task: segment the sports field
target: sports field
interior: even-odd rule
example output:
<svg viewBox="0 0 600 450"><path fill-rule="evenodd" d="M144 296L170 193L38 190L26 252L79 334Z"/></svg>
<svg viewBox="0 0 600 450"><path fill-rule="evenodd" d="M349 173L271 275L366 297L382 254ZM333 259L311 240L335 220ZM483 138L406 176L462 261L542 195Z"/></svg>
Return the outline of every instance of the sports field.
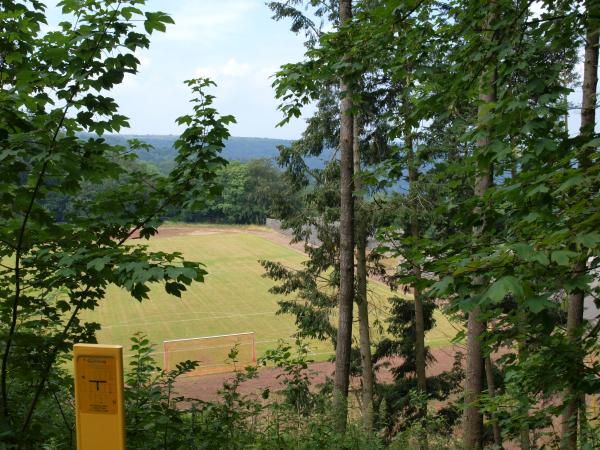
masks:
<svg viewBox="0 0 600 450"><path fill-rule="evenodd" d="M267 292L274 282L262 276L264 271L257 261L263 259L278 261L289 267L299 267L306 256L302 252L288 245L285 237L265 228L186 226L166 228L148 243L153 250L182 252L187 259L204 263L208 272L205 283L195 283L179 299L168 295L158 286L153 289L149 299L140 303L130 297L126 291L111 287L100 307L84 316L86 320L99 322L102 327L98 334L99 343L120 344L129 347L129 337L138 330L146 334L157 346L157 361L162 362L162 341L167 340L252 331L256 333L257 353L260 358L266 349L275 347L278 339L290 339L296 330L293 317L288 315L276 315L278 297ZM382 283L371 283L371 320L385 326L387 298L392 294ZM439 314L437 327L427 335L428 344L433 347L446 346L456 330ZM316 360L326 359L332 351L330 343L310 342ZM376 324L373 339L377 340L380 335Z"/></svg>

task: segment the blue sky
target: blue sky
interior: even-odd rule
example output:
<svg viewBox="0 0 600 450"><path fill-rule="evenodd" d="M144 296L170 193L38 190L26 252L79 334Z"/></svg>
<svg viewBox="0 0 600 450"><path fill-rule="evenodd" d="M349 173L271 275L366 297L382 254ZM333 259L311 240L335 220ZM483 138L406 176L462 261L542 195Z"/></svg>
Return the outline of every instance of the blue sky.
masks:
<svg viewBox="0 0 600 450"><path fill-rule="evenodd" d="M304 120L298 119L280 129L275 126L283 117L277 109L278 102L274 97L270 76L283 64L300 60L304 52L303 37L289 32L289 23L272 21L270 11L263 0L148 0L146 10L161 10L171 15L177 24L168 27L166 33L153 33L150 49L136 54L142 65L138 74L126 78L123 84L113 91L112 95L121 107L121 112L130 118L131 128L124 133L143 134L177 134L181 131L174 122L176 117L190 112L190 93L182 81L199 76L210 76L219 86L211 91L217 98L215 105L221 114L233 114L239 122L230 127L231 135L298 139L304 127ZM58 9L52 6L57 2L48 1L50 25L57 22L60 17Z"/></svg>

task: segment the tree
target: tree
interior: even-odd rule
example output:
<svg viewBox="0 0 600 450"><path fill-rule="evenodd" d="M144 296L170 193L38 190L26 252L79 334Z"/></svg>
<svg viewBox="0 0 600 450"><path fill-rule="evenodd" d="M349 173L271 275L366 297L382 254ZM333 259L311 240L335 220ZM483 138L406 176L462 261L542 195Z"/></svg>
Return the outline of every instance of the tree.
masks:
<svg viewBox="0 0 600 450"><path fill-rule="evenodd" d="M457 60L461 79L477 79L472 75L489 73L489 65L495 60L494 84L496 95L480 117L478 134L469 134L471 139L492 139L476 151L477 163L497 167L496 186L488 182L482 200L474 199L458 209L464 211L470 205L474 214L463 223L470 223L481 232L475 236L468 256L462 243L447 255L456 259L453 267L440 282L461 299L461 309L472 311L481 310L480 318L487 321L490 330L478 329L484 357L497 346L516 344L520 354L502 359L506 396L503 400L492 398L493 386L488 385L488 394L479 397L480 411L498 408L498 403L511 398L518 407L506 413L514 420L504 418L503 423L512 431L523 431L525 421L535 427L543 426L537 411L528 418L529 409L541 398L550 398L567 385L578 386L578 396L586 388L586 369L576 362L583 354L585 345L566 346L562 332L563 318L557 311L559 300L571 290L588 291L586 275L569 273L565 268L575 256L573 239L583 230L575 224L575 217L589 217L579 202L594 202L594 194L576 181L585 171L571 166L579 151L574 143L564 132L564 105L558 101L565 89L564 79L573 66L573 56L578 44L576 37L580 18L573 5L553 1L547 13L535 19L528 15L529 6L497 2L495 7L481 8L466 21L485 18L484 14L495 13L495 21L483 32L476 25L464 48L472 57L462 52ZM594 252L592 242L586 240L585 252L588 256ZM547 364L545 371L534 365L544 360ZM493 44L481 40L482 36L493 36ZM558 371L554 377L547 373L550 367ZM474 439L473 434L465 430L465 439ZM573 371L563 372L561 367L572 366ZM550 377L559 383L544 383ZM545 421L553 414L547 409ZM463 66L468 60L472 67ZM556 358L565 358L560 364Z"/></svg>
<svg viewBox="0 0 600 450"><path fill-rule="evenodd" d="M502 424L504 436L513 436L529 426L540 429L557 410L546 409L544 419L532 405L557 395L568 385L580 395L594 389L589 383L592 369L577 362L596 345L589 341L593 333L580 334L583 339L568 346L562 328L565 324L558 301L568 292L589 292L589 273L596 264L589 257L597 252L590 225L595 222L591 214L597 197L592 187L596 175L593 166L572 165L584 150L595 156L596 143L591 135L574 140L564 134L564 93L571 87L565 84L573 68L582 28L581 2L545 1L542 12L534 13L529 2L455 2L440 4L433 2L388 2L369 17L354 20L362 32L355 34L353 54L369 54L369 63L396 82L406 79L406 62L415 65L416 88L410 104L419 142L416 153L420 168L427 180L414 186L438 183L436 195L427 198L429 217L421 222L428 226L412 248L400 239L400 256L421 260L427 278L419 284L428 297L445 297L458 317L470 316L474 370L467 384L475 383L473 417L476 431L464 431L466 445L482 446L481 420L484 412L494 425ZM499 360L502 383L490 376L486 392L483 377L483 360L499 347L521 349L515 354ZM575 275L566 268L580 250L587 256L588 267ZM542 366L534 366L552 354L555 383L545 383ZM397 159L389 161L390 175L402 179L407 169ZM402 105L402 96L396 96L396 112ZM421 51L437 56L420 59ZM412 282L416 279L403 276L402 280ZM476 101L482 92L485 102ZM438 127L447 123L453 130ZM498 428L494 438L500 444ZM398 94L387 88L388 96ZM386 229L382 235L395 236ZM479 115L472 113L479 104Z"/></svg>
<svg viewBox="0 0 600 450"><path fill-rule="evenodd" d="M355 213L354 211L356 234L356 299L358 312L359 332L362 379L362 405L363 425L367 431L371 431L373 427L373 412L374 376L372 359L369 314L369 305L367 292L368 282L367 250L368 230L368 214L362 192L363 186L361 178L363 174L361 168L360 134L359 117L355 114L353 120L353 148Z"/></svg>
<svg viewBox="0 0 600 450"><path fill-rule="evenodd" d="M336 355L334 385L334 412L336 416L336 429L341 432L345 430L347 419L347 402L350 374L350 362L352 331L354 295L354 227L353 172L354 168L353 157L353 127L352 104L350 82L346 79L341 79L340 88L342 95L340 106L340 235L340 278L338 322L336 345ZM350 0L340 0L339 5L340 23L341 27L350 22L352 15L352 5Z"/></svg>
<svg viewBox="0 0 600 450"><path fill-rule="evenodd" d="M464 446L467 450L483 448L483 415L477 404L483 390L484 376L484 357L482 349L482 340L486 325L482 315L482 308L478 305L468 312L467 335L467 358L465 393ZM493 54L489 58L488 67L484 67L480 83L478 118L477 126L481 128L480 136L476 143L478 151L475 155L476 161L476 172L474 190L475 196L483 198L493 182L493 165L484 153L492 141L492 131L487 127L488 117L497 99L496 88L497 90L496 59ZM486 220L480 207L476 207L475 214L481 215L478 224L473 231L476 240L485 232ZM491 3L489 15L485 18L484 27L489 27L495 20L495 3ZM481 277L475 277L472 282L476 289L485 282Z"/></svg>
<svg viewBox="0 0 600 450"><path fill-rule="evenodd" d="M353 124L351 79L342 76L339 80L340 105L339 114L340 183L339 234L339 299L337 336L335 340L336 356L336 365L334 381L334 410L337 430L341 432L345 430L347 419L347 400L349 384L354 293L354 228L353 173L354 169L353 156ZM287 99L293 98L291 103L280 107L287 116L282 123L299 114L300 105L318 96L324 83L330 85L336 80L334 76L319 77L314 73L310 73L311 68L301 65L288 65L279 74L280 80L276 82L278 96ZM291 6L300 2L291 0L284 4L273 2L269 4L275 13L275 18L290 17L294 20L292 30L297 32L304 28L310 37L308 41L309 53L313 51L317 37L323 39L320 30L315 27L312 21ZM317 10L319 16L327 15L336 19L339 30L350 23L352 15L352 2L348 0L339 0L336 15L334 7L329 10L326 4ZM300 82L290 77L286 78L286 74L298 69L308 71ZM303 82L307 83L311 86L300 95L300 88L304 89ZM293 91L292 95L286 95L288 90Z"/></svg>
<svg viewBox="0 0 600 450"><path fill-rule="evenodd" d="M74 17L61 23L58 31L41 31L45 22L44 5L37 1L19 3L7 0L1 2L2 27L0 31L0 147L2 152L0 189L3 199L0 209L0 293L1 341L0 406L2 437L7 446L38 448L46 438L48 409L57 415L51 386L66 384L66 376L59 368L74 342L93 342L98 324L81 322L80 312L99 306L110 283L126 289L139 301L147 298L151 283L160 283L170 295L179 296L191 282L202 281L207 273L200 263L184 261L180 253L151 252L145 245L124 245L135 234L148 239L155 233L166 205L196 206L218 193L215 170L225 162L219 155L228 134L226 125L234 120L231 116L220 117L211 105L214 98L203 91L213 83L203 78L186 82L194 94L194 112L177 120L187 127L175 145L178 152L175 168L164 178L123 162L132 158L130 149L107 144L101 135L106 132L117 132L127 125L127 118L119 114L115 100L103 95L130 74L135 74L139 64L134 51L148 46L151 32L164 30L173 19L161 12L142 12L143 1L64 0L61 4L63 13ZM76 210L58 223L46 199L57 193L79 198ZM124 177L128 183L107 185L88 196L80 196L86 186L95 186ZM138 185L149 185L149 190L140 195ZM144 147L142 142L131 142L132 149ZM145 31L140 32L135 25L141 20Z"/></svg>
<svg viewBox="0 0 600 450"><path fill-rule="evenodd" d="M565 404L599 388L593 381L597 363L582 364L586 355L596 351L599 327L587 328L585 322L565 333L567 295L599 294L589 285L598 263L597 215L597 135L592 132L572 138L565 131L565 96L573 88L569 84L587 19L596 24L596 13L582 15L582 2L544 1L541 11L534 11L529 1L470 2L459 0L450 2L355 2L353 21L337 33L321 34L318 46L310 47L305 63L286 66L281 73L288 79L277 87L288 116L298 115L300 107L315 98L318 84L334 78L367 81L385 102L377 103L376 113L387 125L382 141L401 151L385 153L387 161L377 168L391 186L409 177L409 195L394 193L384 202L377 198L386 227L381 230L382 248L402 257L394 282L418 287L425 305L435 299L447 299L447 310L461 320L467 319L470 373L466 382L467 412L463 437L467 447L482 447L486 426L493 425L495 443L502 446L502 439L520 437L524 449L529 445L529 431L541 431L563 408L553 407L545 400L564 398ZM509 352L495 362L490 355L499 347ZM407 78L413 80L408 101L404 90ZM354 92L355 112L364 96ZM368 174L368 182L380 184L376 174ZM419 209L409 203L418 194ZM585 260L585 271L572 269ZM370 55L366 58L347 59L349 55ZM369 120L365 120L365 135L369 135ZM588 154L591 164L581 164Z"/></svg>
<svg viewBox="0 0 600 450"><path fill-rule="evenodd" d="M596 124L596 118L598 74L599 33L597 24L592 17L596 12L592 6L592 2L585 1L587 17L585 28L585 36L581 116L580 136L582 141L589 140L594 135ZM563 447L570 450L577 449L578 412L581 408L585 408L585 393L582 402L581 397L576 390L569 389L567 396L568 402L562 418ZM568 295L567 326L567 333L570 341L576 345L581 345L579 337L583 323L584 301L586 289L577 288ZM578 162L582 169L589 170L592 164L593 152L589 146L580 154ZM586 271L587 261L587 255L583 254L574 265L572 270L575 277L579 276Z"/></svg>

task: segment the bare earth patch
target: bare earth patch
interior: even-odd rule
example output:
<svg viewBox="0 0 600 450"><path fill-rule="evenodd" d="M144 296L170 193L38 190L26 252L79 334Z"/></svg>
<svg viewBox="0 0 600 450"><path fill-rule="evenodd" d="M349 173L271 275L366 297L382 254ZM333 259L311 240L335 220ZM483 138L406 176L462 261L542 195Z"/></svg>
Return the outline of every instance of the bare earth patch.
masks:
<svg viewBox="0 0 600 450"><path fill-rule="evenodd" d="M191 398L207 401L219 400L218 390L222 387L223 383L233 378L233 373L214 374L191 378L180 379L177 383L176 388L179 394ZM267 388L274 392L281 388L280 378L283 373L281 369L267 367L259 370L257 378L244 382L239 389L241 393L249 395L260 395L261 391ZM432 353L436 360L428 368L428 375L436 375L451 369L457 352L461 351L461 347L446 347L448 348L433 349ZM311 377L313 386L324 383L328 377L333 377L334 363L330 362L316 362L309 365L309 370L313 373ZM392 383L392 375L390 368L397 365L399 358L388 361L390 366L381 365L376 374L378 382ZM359 388L359 379L354 379L352 385Z"/></svg>
<svg viewBox="0 0 600 450"><path fill-rule="evenodd" d="M206 225L167 225L160 226L157 234L154 238L172 237L179 236L199 236L226 233L238 233L253 234L283 245L287 246L299 252L304 252L304 243L290 243L290 237L274 230L260 226L248 226ZM135 235L131 238L135 239L139 235Z"/></svg>

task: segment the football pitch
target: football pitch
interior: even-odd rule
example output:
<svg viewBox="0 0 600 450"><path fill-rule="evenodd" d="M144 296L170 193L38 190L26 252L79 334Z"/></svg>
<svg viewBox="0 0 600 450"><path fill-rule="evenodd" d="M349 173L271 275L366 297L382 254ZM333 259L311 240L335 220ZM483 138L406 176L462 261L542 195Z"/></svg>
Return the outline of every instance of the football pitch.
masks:
<svg viewBox="0 0 600 450"><path fill-rule="evenodd" d="M184 226L184 235L167 232L146 242L153 251L180 252L189 260L202 262L208 272L204 283L195 283L179 298L170 296L159 286L153 287L148 300L141 302L135 300L124 290L110 287L105 298L96 310L85 313L83 319L100 323L102 328L97 334L99 343L124 345L127 356L131 337L137 331L144 332L156 347L156 361L162 364L162 342L168 340L247 332L255 332L257 356L261 357L268 348L275 348L279 339L290 340L296 331L293 316L276 314L280 297L267 292L274 282L263 276L264 270L258 261L263 259L277 261L288 267L300 267L305 255L300 251L287 245L281 235L265 228ZM381 338L388 312L387 299L393 294L382 283L370 282L370 319L373 324L373 342ZM457 332L441 313L436 311L437 326L425 337L430 347L444 347ZM332 353L331 343L311 341L312 359L325 361Z"/></svg>

